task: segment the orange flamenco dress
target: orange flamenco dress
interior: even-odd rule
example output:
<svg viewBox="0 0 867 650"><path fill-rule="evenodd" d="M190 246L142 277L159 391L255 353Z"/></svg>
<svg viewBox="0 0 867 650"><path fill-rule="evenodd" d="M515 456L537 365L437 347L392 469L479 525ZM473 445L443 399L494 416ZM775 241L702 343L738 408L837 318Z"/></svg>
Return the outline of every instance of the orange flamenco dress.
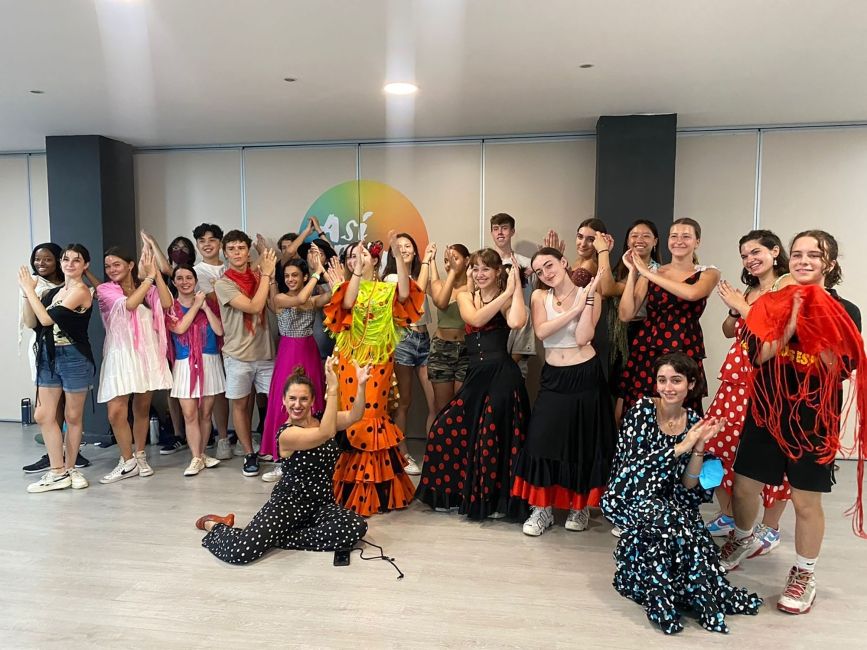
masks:
<svg viewBox="0 0 867 650"><path fill-rule="evenodd" d="M415 487L403 469L406 462L397 445L405 437L388 413L388 397L392 379L394 350L406 327L421 317L424 292L410 280L410 296L402 303L398 300L395 283L362 280L354 307L349 311L342 306L348 283L342 283L336 287L330 302L324 309L325 323L335 340L335 351L339 359L340 410L350 410L356 395L354 361L361 365L371 365L371 376L366 388L366 402L363 417L338 435L343 450L334 470L334 491L337 502L344 507L363 516L407 507L412 500Z"/></svg>

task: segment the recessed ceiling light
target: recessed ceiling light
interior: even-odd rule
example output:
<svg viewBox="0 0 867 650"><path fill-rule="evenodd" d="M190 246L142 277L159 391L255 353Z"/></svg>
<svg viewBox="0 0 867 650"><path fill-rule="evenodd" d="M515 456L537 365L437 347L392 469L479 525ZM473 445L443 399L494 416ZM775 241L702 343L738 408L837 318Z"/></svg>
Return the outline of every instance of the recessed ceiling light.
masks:
<svg viewBox="0 0 867 650"><path fill-rule="evenodd" d="M416 93L418 90L418 86L412 83L406 82L393 82L385 85L383 89L385 93L395 95L408 95Z"/></svg>
<svg viewBox="0 0 867 650"><path fill-rule="evenodd" d="M40 94L45 94L45 91L43 90L37 89L33 89L29 91L31 94L42 95Z"/></svg>
<svg viewBox="0 0 867 650"><path fill-rule="evenodd" d="M586 64L581 64L579 67L582 69L586 69L593 68L594 66L594 64L590 63L584 63Z"/></svg>
<svg viewBox="0 0 867 650"><path fill-rule="evenodd" d="M293 77L285 77L283 80L286 82L291 83L296 82L297 80L297 78Z"/></svg>

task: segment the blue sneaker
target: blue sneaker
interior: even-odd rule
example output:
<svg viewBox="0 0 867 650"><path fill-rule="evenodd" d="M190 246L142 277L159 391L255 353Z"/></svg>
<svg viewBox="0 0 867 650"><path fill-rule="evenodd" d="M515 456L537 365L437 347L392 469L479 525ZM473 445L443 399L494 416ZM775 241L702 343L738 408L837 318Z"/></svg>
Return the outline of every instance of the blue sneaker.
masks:
<svg viewBox="0 0 867 650"><path fill-rule="evenodd" d="M754 534L762 543L761 547L750 556L751 558L765 555L769 553L780 544L780 531L763 524L758 524L754 530Z"/></svg>
<svg viewBox="0 0 867 650"><path fill-rule="evenodd" d="M727 536L730 532L734 530L734 521L732 517L720 512L711 520L706 525L707 529L713 537L722 537Z"/></svg>

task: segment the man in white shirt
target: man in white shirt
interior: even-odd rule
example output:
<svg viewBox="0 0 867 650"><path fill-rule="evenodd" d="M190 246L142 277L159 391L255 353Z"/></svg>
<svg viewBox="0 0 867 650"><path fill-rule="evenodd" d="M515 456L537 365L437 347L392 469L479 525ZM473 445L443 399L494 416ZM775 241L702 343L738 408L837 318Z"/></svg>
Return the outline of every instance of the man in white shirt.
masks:
<svg viewBox="0 0 867 650"><path fill-rule="evenodd" d="M499 253L504 264L511 265L511 257L514 256L524 273L524 277L528 278L531 271L531 263L530 259L513 251L511 243L515 232L515 220L511 215L504 213L497 213L490 218L490 224L491 234L495 250ZM510 331L508 343L508 349L514 361L518 364L525 379L527 375L528 357L536 355L536 341L533 329L532 319L528 317L527 322L523 328ZM529 310L530 298L533 289L529 280L523 290L525 303Z"/></svg>
<svg viewBox="0 0 867 650"><path fill-rule="evenodd" d="M218 225L202 223L193 230L193 236L196 243L196 247L203 260L194 265L197 277L197 290L204 292L210 298L215 300L214 289L214 282L222 277L225 272L225 266L220 257L223 235L223 231ZM233 457L228 434L229 405L224 392L216 396L213 413L213 417L218 433L218 438L216 442L216 458L223 460ZM243 447L239 445L239 451L243 452Z"/></svg>

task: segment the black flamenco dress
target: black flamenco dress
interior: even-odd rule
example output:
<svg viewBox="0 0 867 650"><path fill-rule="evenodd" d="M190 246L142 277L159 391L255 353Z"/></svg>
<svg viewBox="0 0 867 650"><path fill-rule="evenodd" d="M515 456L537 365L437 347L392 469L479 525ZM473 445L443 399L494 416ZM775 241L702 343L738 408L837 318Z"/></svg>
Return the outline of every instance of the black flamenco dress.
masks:
<svg viewBox="0 0 867 650"><path fill-rule="evenodd" d="M701 625L710 631L729 632L724 618L728 614L756 614L763 601L759 596L730 585L720 564L718 549L706 528L699 511L699 504L712 501L713 491L697 486L690 490L681 483L691 454L674 457L674 445L684 439L687 431L700 419L694 410L689 409L685 430L676 436L665 435L658 426L655 403L649 398L641 398L624 417L615 457L615 469L602 503L603 514L623 531L614 553L616 568L613 585L620 594L644 606L648 618L668 634L683 631L679 610L695 611Z"/></svg>
<svg viewBox="0 0 867 650"><path fill-rule="evenodd" d="M683 352L697 363L699 370L699 385L692 396L683 405L703 414L701 398L707 395L707 386L703 364L705 350L700 318L706 308L707 298L691 301L681 299L650 280L646 300L646 318L636 329L630 326L629 331L635 333L629 342L628 359L621 373L617 394L624 397L624 413L643 396L655 394L654 362L661 355L673 352ZM696 267L696 272L685 280L685 284L694 285L700 278L706 267Z"/></svg>
<svg viewBox="0 0 867 650"><path fill-rule="evenodd" d="M462 388L437 416L428 434L423 471L415 497L433 508L444 509L456 507L471 519L483 519L496 513L518 516L517 503L510 498L515 460L524 443L529 413L529 400L520 370L507 351L507 343L510 330L503 315L499 312L482 328L466 327L466 342L469 358L468 372Z"/></svg>

